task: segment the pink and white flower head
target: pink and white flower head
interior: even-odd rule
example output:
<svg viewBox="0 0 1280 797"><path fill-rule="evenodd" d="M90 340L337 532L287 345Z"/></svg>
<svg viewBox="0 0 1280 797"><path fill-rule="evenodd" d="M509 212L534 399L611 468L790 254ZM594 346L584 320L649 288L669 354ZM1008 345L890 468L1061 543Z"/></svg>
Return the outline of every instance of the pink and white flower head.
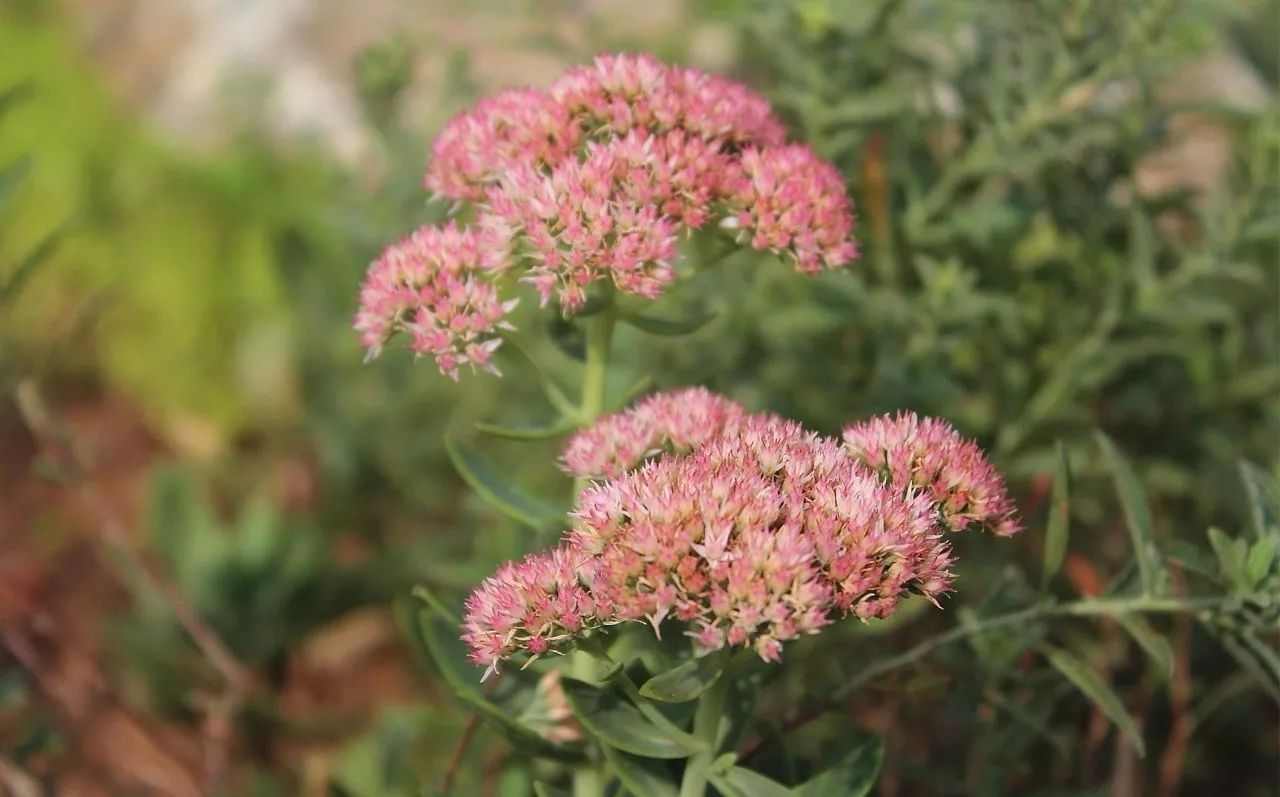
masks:
<svg viewBox="0 0 1280 797"><path fill-rule="evenodd" d="M472 108L457 115L444 126L434 143L432 156L424 181L427 188L445 197L457 200L474 201L481 199L486 188L511 169L526 165L536 166L558 163L569 157L582 142L582 137L576 125L571 123L566 109L541 92L530 89L509 89L480 101Z"/></svg>
<svg viewBox="0 0 1280 797"><path fill-rule="evenodd" d="M650 395L630 409L603 417L590 427L575 434L566 442L562 455L562 465L567 472L578 478L617 478L650 457L665 451L686 453L712 437L723 433L728 426L743 421L748 414L740 405L699 387Z"/></svg>
<svg viewBox="0 0 1280 797"><path fill-rule="evenodd" d="M848 614L864 619L889 616L905 594L919 594L934 602L952 586L952 552L942 533L962 526L950 492L942 497L928 485L900 481L836 441L804 430L799 424L768 414L749 414L737 404L696 388L649 397L630 410L605 417L570 440L562 460L570 473L604 479L583 490L571 515L573 525L558 549L506 567L481 587L468 604L465 636L475 661L490 666L521 651L534 655L570 645L576 633L569 624L583 629L643 620L659 632L669 619L683 624L699 654L727 647L751 647L767 662L779 659L784 642L814 632ZM960 454L971 473L976 467L956 436L935 432L910 438L922 446L912 460L932 461L934 445L939 456ZM1012 506L987 493L988 507L997 513L973 522L996 523L999 533L1012 533ZM568 626L554 610L542 608L525 620L531 607L561 607L572 607ZM891 418L868 423L898 423Z"/></svg>
<svg viewBox="0 0 1280 797"><path fill-rule="evenodd" d="M1022 529L1015 516L1015 508L1007 493L1003 478L973 441L964 438L944 421L904 412L894 417L882 416L848 426L844 431L845 446L857 460L878 473L899 489L920 488L931 496L949 530L959 531L972 527L979 527L1002 536L1015 534Z"/></svg>
<svg viewBox="0 0 1280 797"><path fill-rule="evenodd" d="M591 284L606 280L623 293L655 300L676 277L680 235L714 222L743 230L743 239L756 249L787 255L805 274L846 264L856 258L852 206L838 172L805 147L786 145L783 127L765 100L744 85L695 70L668 66L647 55L600 55L592 65L571 70L545 90L511 89L484 100L447 123L435 142L424 184L438 195L475 205L475 228L495 242L487 265L464 280L467 288L485 304L509 305L496 297L496 274L512 270L538 292L544 305L554 296L565 313L581 309ZM407 330L398 314L406 309L374 289L362 295L357 325L366 346L375 355L391 332ZM474 348L474 340L460 341L460 350L438 332L426 328L414 339L414 350L432 353L443 371L453 374L461 363L485 365L498 338L475 332L488 348ZM434 282L422 272L432 261L415 250L420 285ZM386 271L385 259L400 257L395 246L369 270ZM425 247L436 234L423 230L418 236ZM453 256L446 252L435 260L446 263Z"/></svg>
<svg viewBox="0 0 1280 797"><path fill-rule="evenodd" d="M463 639L470 647L472 660L496 670L499 661L523 652L533 658L562 647L574 635L596 624L596 603L580 581L590 563L572 546L562 545L544 552L532 554L517 563L506 563L475 590L466 602Z"/></svg>
<svg viewBox="0 0 1280 797"><path fill-rule="evenodd" d="M372 357L395 331L409 333L414 352L433 356L441 371L456 378L458 367L466 364L492 370L491 355L500 343L496 330L510 328L504 317L515 307L517 300L502 300L490 277L504 266L501 241L491 234L450 224L440 227L426 226L386 249L368 270L360 295L360 308L354 323Z"/></svg>
<svg viewBox="0 0 1280 797"><path fill-rule="evenodd" d="M800 272L811 273L848 264L857 257L858 251L852 236L853 225L852 204L844 190L843 179L834 167L821 159L806 145L794 145L762 149L749 149L741 156L742 177L729 203L739 209L726 226L743 228L754 249L790 254Z"/></svg>

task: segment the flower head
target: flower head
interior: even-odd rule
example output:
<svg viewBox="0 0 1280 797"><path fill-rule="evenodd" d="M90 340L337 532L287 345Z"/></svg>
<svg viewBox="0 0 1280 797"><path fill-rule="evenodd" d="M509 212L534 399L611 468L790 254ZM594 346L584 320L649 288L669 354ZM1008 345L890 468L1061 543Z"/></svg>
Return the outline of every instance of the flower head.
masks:
<svg viewBox="0 0 1280 797"><path fill-rule="evenodd" d="M562 545L544 552L532 554L517 563L507 563L473 592L466 602L463 639L470 647L472 661L495 669L499 661L522 651L536 657L560 646L573 635L592 625L596 617L595 602L579 580L586 559L574 547Z"/></svg>
<svg viewBox="0 0 1280 797"><path fill-rule="evenodd" d="M854 222L852 207L839 172L830 164L822 160L807 146L795 145L762 149L749 149L741 156L742 177L729 203L738 209L733 221L750 235L751 246L755 249L789 254L800 271L810 273L847 264L857 257L858 251L852 237Z"/></svg>
<svg viewBox="0 0 1280 797"><path fill-rule="evenodd" d="M976 526L1003 536L1009 536L1023 529L1015 518L1015 508L1007 493L1003 478L973 441L963 438L947 422L933 418L921 418L913 413L905 412L893 417L882 416L848 426L844 431L844 442L853 457L900 489L921 488L931 496L950 531L959 531Z"/></svg>
<svg viewBox="0 0 1280 797"><path fill-rule="evenodd" d="M669 451L685 453L714 436L721 434L729 424L743 420L747 414L740 405L702 388L695 387L651 395L627 410L603 417L590 427L572 436L563 448L562 465L572 476L583 478L617 478L654 454Z"/></svg>
<svg viewBox="0 0 1280 797"><path fill-rule="evenodd" d="M567 110L541 92L530 89L508 89L481 101L474 107L455 116L442 129L433 146L433 154L424 181L427 188L451 199L473 201L482 199L485 189L505 173L520 166L553 164L565 160L583 141L578 127L570 123Z"/></svg>
<svg viewBox="0 0 1280 797"><path fill-rule="evenodd" d="M658 633L668 619L682 623L700 654L726 647L750 647L767 662L779 659L784 642L814 632L848 614L864 619L889 616L904 594L920 594L934 603L953 583L951 549L942 534L976 521L1005 534L1013 532L1012 509L995 473L976 450L941 422L882 418L859 425L884 431L864 433L898 450L911 450L906 470L883 467L856 446L808 432L798 424L769 414L750 414L734 403L697 388L652 396L631 409L605 417L568 441L562 461L571 474L602 479L582 491L571 514L572 527L558 548L501 570L469 600L466 637L476 661L496 666L497 661L523 651L535 656L570 645L578 630L629 621L647 621ZM980 480L984 489L969 486L961 503L957 479L938 473L928 477L918 464L952 458L961 477ZM574 613L567 624L545 609L528 616L530 608L563 604L591 609Z"/></svg>
<svg viewBox="0 0 1280 797"><path fill-rule="evenodd" d="M504 267L501 241L489 234L450 223L442 227L426 226L386 249L369 269L360 293L360 307L354 322L363 343L374 355L393 332L404 331L412 337L411 347L416 353L432 355L442 372L455 376L460 365L469 364L492 370L491 355L500 344L496 330L511 327L504 319L518 300L502 300L490 279L493 272Z"/></svg>
<svg viewBox="0 0 1280 797"><path fill-rule="evenodd" d="M719 219L722 226L741 227L753 248L787 255L805 273L846 264L855 258L852 207L838 173L806 147L786 145L783 127L765 100L742 84L695 70L666 65L647 55L601 55L590 65L571 70L545 90L509 88L450 119L436 139L424 184L438 195L475 204L475 235L493 243L485 269L473 269L466 278L428 276L429 267L455 258L450 251L431 259L421 250L435 238L445 239L462 231L420 232L413 253L406 242L394 247L372 266L366 286L382 281L383 260L414 258L418 284L449 283L447 293L469 293L465 301L506 308L494 280L497 271L514 271L537 291L544 305L554 296L563 312L572 313L584 306L589 285L606 280L623 293L655 300L676 277L680 235ZM414 350L434 355L443 372L454 374L461 363L485 366L497 339L475 329L458 341L426 319L416 332L403 322L407 298L388 303L374 291L363 298L357 326L369 351L376 355L389 333L414 331Z"/></svg>

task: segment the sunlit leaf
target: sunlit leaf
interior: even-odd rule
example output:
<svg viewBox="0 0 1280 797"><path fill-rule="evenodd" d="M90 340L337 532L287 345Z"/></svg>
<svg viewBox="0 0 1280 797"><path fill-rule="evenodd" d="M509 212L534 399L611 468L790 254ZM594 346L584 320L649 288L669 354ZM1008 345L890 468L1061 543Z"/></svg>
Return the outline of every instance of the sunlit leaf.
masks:
<svg viewBox="0 0 1280 797"><path fill-rule="evenodd" d="M0 168L0 210L3 210L31 169L32 162L29 156L23 156Z"/></svg>
<svg viewBox="0 0 1280 797"><path fill-rule="evenodd" d="M64 228L60 227L47 235L26 253L11 272L2 276L3 282L0 286L0 305L16 297L23 286L56 248L62 240Z"/></svg>
<svg viewBox="0 0 1280 797"><path fill-rule="evenodd" d="M1083 661L1067 651L1045 646L1042 650L1048 661L1098 707L1117 727L1141 757L1145 757L1145 746L1144 741L1136 725L1117 694Z"/></svg>

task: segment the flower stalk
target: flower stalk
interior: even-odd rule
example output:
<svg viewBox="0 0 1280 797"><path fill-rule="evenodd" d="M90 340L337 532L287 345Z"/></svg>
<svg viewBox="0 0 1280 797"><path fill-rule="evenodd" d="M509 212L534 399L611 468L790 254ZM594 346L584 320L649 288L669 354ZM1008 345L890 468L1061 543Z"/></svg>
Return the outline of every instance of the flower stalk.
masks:
<svg viewBox="0 0 1280 797"><path fill-rule="evenodd" d="M694 718L693 734L706 747L689 759L682 778L679 797L703 797L718 749L720 726L730 679L729 668L726 668L699 698Z"/></svg>
<svg viewBox="0 0 1280 797"><path fill-rule="evenodd" d="M606 290L606 308L586 320L586 358L578 410L578 428L590 427L603 411L608 364L616 319L616 308L611 290ZM599 762L589 761L573 771L573 797L595 797L603 792L602 772ZM573 654L570 673L575 677L586 680L591 679L595 671L595 660L589 652L580 649ZM586 479L576 478L573 487L575 496L587 485Z"/></svg>

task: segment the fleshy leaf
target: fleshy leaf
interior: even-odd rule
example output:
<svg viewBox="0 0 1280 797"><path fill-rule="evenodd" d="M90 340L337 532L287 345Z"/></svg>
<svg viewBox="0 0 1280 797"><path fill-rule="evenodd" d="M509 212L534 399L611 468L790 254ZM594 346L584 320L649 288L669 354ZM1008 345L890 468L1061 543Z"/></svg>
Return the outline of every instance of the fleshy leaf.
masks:
<svg viewBox="0 0 1280 797"><path fill-rule="evenodd" d="M703 693L723 672L727 656L725 651L706 656L692 659L677 666L650 679L641 686L640 691L643 696L662 702L671 703L681 703L693 700Z"/></svg>
<svg viewBox="0 0 1280 797"><path fill-rule="evenodd" d="M482 670L467 663L461 644L457 639L457 630L450 620L434 606L428 605L418 611L418 628L427 651L445 681L459 699L473 708L500 731L514 745L533 754L571 760L580 757L580 751L573 747L552 742L546 739L483 695L478 687Z"/></svg>
<svg viewBox="0 0 1280 797"><path fill-rule="evenodd" d="M537 529L555 520L561 514L548 504L526 494L503 480L485 457L475 448L451 434L445 434L445 444L446 450L457 472L480 497L497 510L516 521Z"/></svg>
<svg viewBox="0 0 1280 797"><path fill-rule="evenodd" d="M727 797L793 797L797 792L763 775L745 768L735 766L722 773L711 772L710 781Z"/></svg>
<svg viewBox="0 0 1280 797"><path fill-rule="evenodd" d="M875 785L883 764L884 750L882 741L876 736L870 736L852 750L836 765L794 789L797 797L865 797Z"/></svg>
<svg viewBox="0 0 1280 797"><path fill-rule="evenodd" d="M663 763L649 758L641 758L616 749L606 744L603 748L605 758L621 782L631 794L647 797L677 797L678 787L676 783L665 769Z"/></svg>
<svg viewBox="0 0 1280 797"><path fill-rule="evenodd" d="M678 336L690 334L700 329L715 318L715 313L705 310L695 310L683 318L665 318L636 313L629 313L621 316L622 320L642 331L656 336Z"/></svg>
<svg viewBox="0 0 1280 797"><path fill-rule="evenodd" d="M561 436L574 428L572 422L561 419L553 423L538 425L509 426L478 421L475 425L476 429L486 434L506 439L530 441L547 439Z"/></svg>
<svg viewBox="0 0 1280 797"><path fill-rule="evenodd" d="M685 758L699 750L701 745L688 734L678 734L659 727L643 716L639 710L622 699L616 691L601 689L579 680L566 678L562 682L566 696L583 726L604 743L621 751L648 758L666 759Z"/></svg>

